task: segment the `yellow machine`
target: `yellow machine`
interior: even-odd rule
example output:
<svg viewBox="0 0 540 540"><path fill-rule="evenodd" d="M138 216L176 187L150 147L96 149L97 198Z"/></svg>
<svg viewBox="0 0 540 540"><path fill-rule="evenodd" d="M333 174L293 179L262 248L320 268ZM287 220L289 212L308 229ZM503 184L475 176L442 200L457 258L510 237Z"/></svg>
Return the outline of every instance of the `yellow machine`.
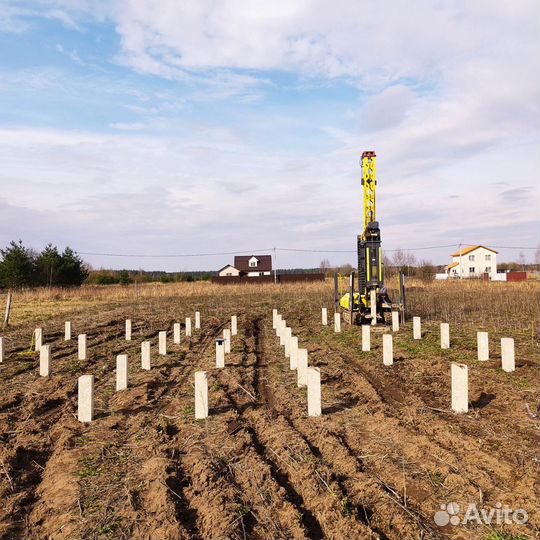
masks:
<svg viewBox="0 0 540 540"><path fill-rule="evenodd" d="M376 218L376 154L372 151L364 151L361 158L363 194L364 224L363 233L357 238L358 262L358 288L355 292L355 276L354 271L349 277L349 291L343 295L342 276L335 275L335 296L336 308L342 312L346 321L352 324L360 324L367 321L384 322L386 313L391 312L392 304L384 286L383 271L383 262L379 224Z"/></svg>

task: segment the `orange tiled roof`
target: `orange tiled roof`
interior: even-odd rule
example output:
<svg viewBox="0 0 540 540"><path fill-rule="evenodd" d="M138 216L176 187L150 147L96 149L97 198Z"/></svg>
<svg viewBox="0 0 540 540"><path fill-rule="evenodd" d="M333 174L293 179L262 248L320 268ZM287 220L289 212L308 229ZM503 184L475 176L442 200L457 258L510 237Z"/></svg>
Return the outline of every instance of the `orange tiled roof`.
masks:
<svg viewBox="0 0 540 540"><path fill-rule="evenodd" d="M454 262L450 264L445 268L450 269L458 265L459 264L458 262Z"/></svg>
<svg viewBox="0 0 540 540"><path fill-rule="evenodd" d="M457 257L465 255L480 248L483 248L488 250L494 253L498 253L498 252L494 250L481 245L475 245L477 246L472 246L464 248L461 250L461 254L459 251L450 255L453 257Z"/></svg>

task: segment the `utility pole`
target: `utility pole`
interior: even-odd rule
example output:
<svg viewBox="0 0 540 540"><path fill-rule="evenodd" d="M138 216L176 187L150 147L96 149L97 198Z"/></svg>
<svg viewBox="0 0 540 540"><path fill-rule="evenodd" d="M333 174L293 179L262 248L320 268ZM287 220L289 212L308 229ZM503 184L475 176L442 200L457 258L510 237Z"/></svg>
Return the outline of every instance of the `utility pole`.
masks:
<svg viewBox="0 0 540 540"><path fill-rule="evenodd" d="M273 250L274 254L274 284L277 284L277 262L276 249L274 246Z"/></svg>

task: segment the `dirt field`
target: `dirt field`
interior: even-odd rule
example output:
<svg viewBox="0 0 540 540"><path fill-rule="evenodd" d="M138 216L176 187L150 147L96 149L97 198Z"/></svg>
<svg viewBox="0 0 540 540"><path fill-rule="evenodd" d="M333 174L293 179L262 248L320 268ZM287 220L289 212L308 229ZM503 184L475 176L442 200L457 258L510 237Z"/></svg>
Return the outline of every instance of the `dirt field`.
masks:
<svg viewBox="0 0 540 540"><path fill-rule="evenodd" d="M410 321L394 337L394 366L382 366L382 332L389 329L374 330L371 353L360 352L360 328L344 325L340 334L320 324L320 306L333 309L331 283L298 286L218 286L209 284L149 285L144 288L95 288L72 292L39 292L14 296L13 327L4 332L5 358L0 367L0 538L138 538L165 539L227 538L394 539L429 538L537 539L540 526L538 490L538 284L481 284L460 290L455 284L418 285L410 290L411 314L423 316L423 340L413 341ZM307 418L306 391L299 388L272 328L272 310L277 307L309 353L309 364L321 367L324 416ZM451 502L459 504L461 518L469 502L487 510L504 506L527 511L528 524L466 524L437 526L433 514ZM450 361L468 363L470 412L460 416L450 411ZM84 426L76 420L77 376L95 374L96 421ZM38 377L38 354L28 352L34 327L41 326L53 352L52 377L45 379ZM194 421L193 376L201 368L209 372L210 417L205 421ZM239 334L234 338L226 369L216 370L214 342L235 313L239 318ZM201 311L202 329L176 346L172 344L172 324ZM500 339L503 335L516 338L516 372L507 374L500 369ZM115 357L126 352L130 359L130 385L127 391L115 392ZM490 331L491 360L481 363L476 360L476 328ZM452 349L440 350L438 325L443 319L451 323ZM152 371L140 370L140 342L152 340ZM88 333L89 361L77 361L77 333ZM168 356L157 357L157 332L169 329ZM63 342L63 323L72 320L74 340ZM124 319L133 320L133 341L124 341Z"/></svg>

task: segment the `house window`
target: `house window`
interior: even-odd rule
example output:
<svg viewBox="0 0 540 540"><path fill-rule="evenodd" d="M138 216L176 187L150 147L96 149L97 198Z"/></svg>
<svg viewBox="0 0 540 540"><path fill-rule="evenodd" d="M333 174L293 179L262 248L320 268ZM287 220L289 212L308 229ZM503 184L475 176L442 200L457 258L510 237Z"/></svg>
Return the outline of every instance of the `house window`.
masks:
<svg viewBox="0 0 540 540"><path fill-rule="evenodd" d="M228 272L227 271L226 276L232 276L232 272Z"/></svg>
<svg viewBox="0 0 540 540"><path fill-rule="evenodd" d="M490 268L489 266L485 268L485 272L490 273L491 273L491 266Z"/></svg>
<svg viewBox="0 0 540 540"><path fill-rule="evenodd" d="M475 267L469 267L469 273L475 273Z"/></svg>
<svg viewBox="0 0 540 540"><path fill-rule="evenodd" d="M475 255L469 255L469 261L474 261L475 259Z"/></svg>
<svg viewBox="0 0 540 540"><path fill-rule="evenodd" d="M257 261L255 258L254 260L250 260L249 262L249 266L252 267L257 267Z"/></svg>
<svg viewBox="0 0 540 540"><path fill-rule="evenodd" d="M491 254L486 254L485 256L485 260L488 261L492 260L491 259Z"/></svg>

